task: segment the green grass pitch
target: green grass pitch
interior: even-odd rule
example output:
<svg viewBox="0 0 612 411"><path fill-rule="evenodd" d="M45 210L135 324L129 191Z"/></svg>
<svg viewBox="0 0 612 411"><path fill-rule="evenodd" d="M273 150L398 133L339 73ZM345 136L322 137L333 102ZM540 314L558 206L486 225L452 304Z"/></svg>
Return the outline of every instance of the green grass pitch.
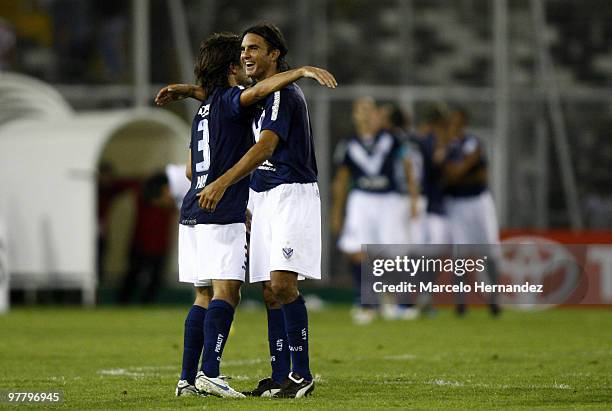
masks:
<svg viewBox="0 0 612 411"><path fill-rule="evenodd" d="M0 318L0 390L61 390L64 394L64 408L81 410L140 409L305 409L421 409L425 410L468 409L612 409L612 311L592 309L567 309L530 313L505 311L500 319L492 319L484 309L471 310L466 318L458 319L448 310L441 310L437 317L408 322L387 322L380 320L366 327L352 326L347 307L337 307L310 313L311 339L311 366L317 381L312 397L298 400L193 398L175 398L174 389L180 370L183 324L187 307L176 308L26 309L18 308ZM226 346L222 372L232 377L231 383L238 391L252 388L257 381L269 374L265 314L263 310L242 310L238 309L234 330Z"/></svg>

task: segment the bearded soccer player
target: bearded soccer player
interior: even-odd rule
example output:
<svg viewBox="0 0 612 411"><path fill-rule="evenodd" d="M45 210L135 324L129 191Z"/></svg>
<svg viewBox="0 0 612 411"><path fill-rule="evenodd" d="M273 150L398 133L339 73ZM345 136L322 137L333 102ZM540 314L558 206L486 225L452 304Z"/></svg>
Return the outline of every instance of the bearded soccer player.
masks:
<svg viewBox="0 0 612 411"><path fill-rule="evenodd" d="M195 71L199 84L196 97L203 101L193 121L187 175L193 182L182 204L179 232L179 281L193 283L196 288L196 300L186 319L182 374L176 390L176 395L182 395L207 393L223 397L243 397L244 395L232 389L223 378L219 378L219 366L236 307L240 298L239 290L245 276L245 258L246 238L245 215L248 198L248 180L243 179L227 189L227 195L211 210L200 209L198 197L203 189L223 174L245 154L251 145L251 122L254 112L247 107L303 76L315 78L322 84L331 84L331 75L323 70L310 67L293 70L273 76L246 90L238 85L248 83L240 59L240 37L228 33L212 34L202 45ZM162 89L155 100L161 105L176 98L173 94L185 89L185 85L174 85ZM200 372L196 372L202 346L202 364Z"/></svg>

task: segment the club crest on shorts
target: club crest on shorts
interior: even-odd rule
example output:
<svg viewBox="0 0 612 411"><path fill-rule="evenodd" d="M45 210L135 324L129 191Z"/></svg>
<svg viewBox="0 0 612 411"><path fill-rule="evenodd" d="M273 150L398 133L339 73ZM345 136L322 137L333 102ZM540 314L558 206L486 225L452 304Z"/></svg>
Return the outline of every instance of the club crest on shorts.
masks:
<svg viewBox="0 0 612 411"><path fill-rule="evenodd" d="M283 254L286 259L290 259L292 257L294 249L287 247L283 247L282 250Z"/></svg>

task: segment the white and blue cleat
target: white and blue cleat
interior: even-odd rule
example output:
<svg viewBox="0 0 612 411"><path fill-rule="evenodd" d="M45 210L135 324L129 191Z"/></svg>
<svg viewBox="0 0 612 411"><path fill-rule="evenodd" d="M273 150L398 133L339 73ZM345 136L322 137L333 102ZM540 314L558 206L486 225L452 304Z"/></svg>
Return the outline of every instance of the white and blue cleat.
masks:
<svg viewBox="0 0 612 411"><path fill-rule="evenodd" d="M233 398L245 398L245 395L231 388L227 382L221 377L207 377L201 370L196 377L195 386L198 391L213 395L220 397Z"/></svg>
<svg viewBox="0 0 612 411"><path fill-rule="evenodd" d="M191 384L186 380L179 380L176 387L175 392L176 397L185 396L206 396L207 394L199 391L195 386Z"/></svg>

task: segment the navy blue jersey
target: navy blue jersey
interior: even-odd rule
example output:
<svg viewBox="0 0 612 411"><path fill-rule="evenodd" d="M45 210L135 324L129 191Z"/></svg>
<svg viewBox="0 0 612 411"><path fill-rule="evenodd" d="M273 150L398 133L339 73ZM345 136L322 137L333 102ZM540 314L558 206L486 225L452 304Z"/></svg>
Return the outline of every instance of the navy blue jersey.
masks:
<svg viewBox="0 0 612 411"><path fill-rule="evenodd" d="M248 179L244 179L229 187L213 212L207 212L199 207L197 194L208 184L214 181L239 161L251 146L251 131L250 126L253 110L241 107L240 102L241 87L231 87L229 88L216 88L210 96L202 103L198 112L193 119L190 145L192 177L191 186L183 201L180 219L181 224L191 225L198 224L227 224L244 222L246 207L248 200Z"/></svg>
<svg viewBox="0 0 612 411"><path fill-rule="evenodd" d="M402 146L398 138L384 130L379 132L371 140L363 140L356 136L353 136L338 146L335 156L339 163L349 168L352 180L352 188L368 192L382 193L402 191L405 175L403 171L402 157L403 153Z"/></svg>
<svg viewBox="0 0 612 411"><path fill-rule="evenodd" d="M463 178L453 184L446 187L446 191L448 195L456 197L466 197L475 196L480 194L487 189L486 183L479 179L474 179L470 178L486 170L487 163L482 146L478 138L472 135L464 135L454 140L453 140L449 146L447 157L447 161L452 162L462 161L465 157L473 153L477 150L480 150L480 155L478 161L468 170Z"/></svg>
<svg viewBox="0 0 612 411"><path fill-rule="evenodd" d="M444 204L444 188L442 182L442 170L440 166L434 163L433 158L437 142L437 138L432 132L423 137L420 141L423 158L423 168L422 191L427 199L427 213L444 215L446 211Z"/></svg>
<svg viewBox="0 0 612 411"><path fill-rule="evenodd" d="M315 157L314 141L305 98L300 88L296 84L292 84L268 96L263 105L259 107L252 124L255 141L259 141L260 133L264 130L271 130L279 136L279 142L272 156L254 171L251 181L251 188L258 192L269 190L281 184L300 183L311 183L317 181L317 167Z"/></svg>

